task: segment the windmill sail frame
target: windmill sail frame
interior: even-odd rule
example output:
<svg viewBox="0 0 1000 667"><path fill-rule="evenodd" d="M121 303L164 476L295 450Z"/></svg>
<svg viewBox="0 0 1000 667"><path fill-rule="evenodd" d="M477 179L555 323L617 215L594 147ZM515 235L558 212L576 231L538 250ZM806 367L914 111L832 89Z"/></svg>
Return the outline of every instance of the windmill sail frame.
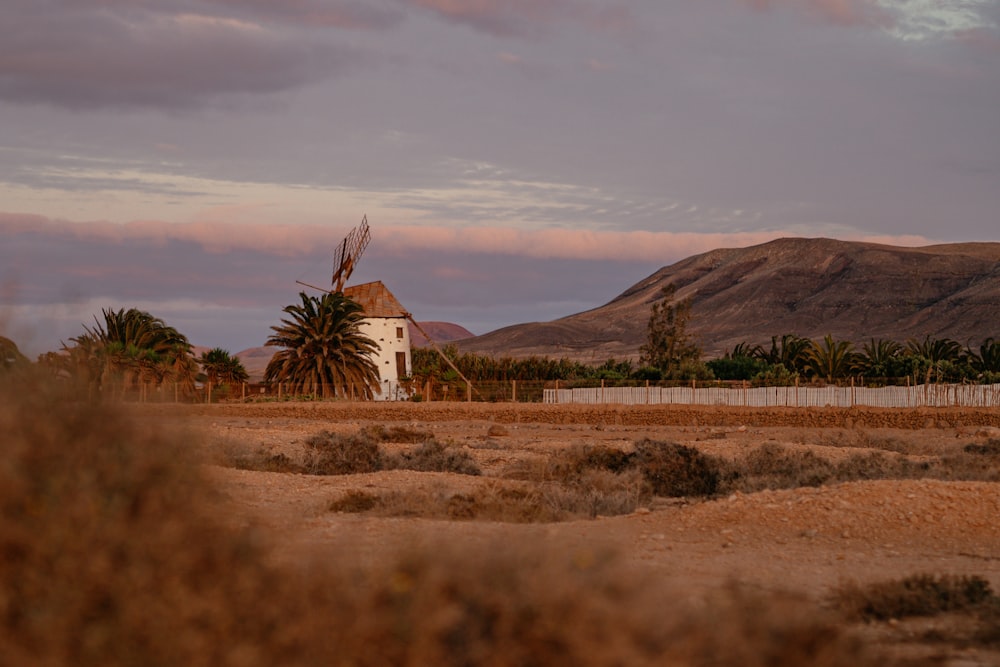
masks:
<svg viewBox="0 0 1000 667"><path fill-rule="evenodd" d="M334 257L331 283L333 292L342 292L344 285L349 278L361 256L371 240L371 234L366 215L364 215L361 223L348 234L338 248Z"/></svg>

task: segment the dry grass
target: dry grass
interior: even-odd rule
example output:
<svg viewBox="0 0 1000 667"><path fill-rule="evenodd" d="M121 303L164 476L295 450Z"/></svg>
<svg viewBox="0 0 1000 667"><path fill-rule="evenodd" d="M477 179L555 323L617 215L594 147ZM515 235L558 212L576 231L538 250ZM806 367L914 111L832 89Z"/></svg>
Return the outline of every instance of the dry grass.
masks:
<svg viewBox="0 0 1000 667"><path fill-rule="evenodd" d="M456 492L444 486L378 494L355 490L351 490L333 500L328 508L332 511L354 513L370 513L377 516L410 517L445 520L475 520L514 523L542 523L628 514L634 512L643 500L649 499L641 475L636 471L620 475L598 470L585 471L574 483L556 483L530 484L488 480L470 491Z"/></svg>

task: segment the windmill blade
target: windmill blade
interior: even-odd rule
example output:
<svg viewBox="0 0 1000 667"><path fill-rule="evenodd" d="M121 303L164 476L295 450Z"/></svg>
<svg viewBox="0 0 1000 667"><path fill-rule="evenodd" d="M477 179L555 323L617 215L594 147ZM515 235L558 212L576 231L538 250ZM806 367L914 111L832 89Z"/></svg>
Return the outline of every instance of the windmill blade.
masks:
<svg viewBox="0 0 1000 667"><path fill-rule="evenodd" d="M369 243L371 238L369 225L365 214L360 225L352 229L338 248L334 257L332 282L333 292L341 292L346 282L352 273L360 257Z"/></svg>

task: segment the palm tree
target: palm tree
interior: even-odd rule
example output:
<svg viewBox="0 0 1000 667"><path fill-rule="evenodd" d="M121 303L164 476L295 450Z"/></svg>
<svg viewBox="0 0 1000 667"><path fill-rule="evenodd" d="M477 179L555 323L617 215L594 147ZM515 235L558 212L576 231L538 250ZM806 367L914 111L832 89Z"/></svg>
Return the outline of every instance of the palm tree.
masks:
<svg viewBox="0 0 1000 667"><path fill-rule="evenodd" d="M202 353L199 363L206 375L209 382L216 386L224 384L238 384L246 381L249 376L242 362L238 357L231 355L229 351L218 347Z"/></svg>
<svg viewBox="0 0 1000 667"><path fill-rule="evenodd" d="M906 349L907 355L922 361L926 364L926 377L929 382L932 371L937 373L940 379L943 369L953 364L959 364L964 361L963 350L961 344L954 340L945 338L935 339L928 335L922 342L912 338L907 342Z"/></svg>
<svg viewBox="0 0 1000 667"><path fill-rule="evenodd" d="M803 372L806 368L807 353L812 344L811 340L792 334L784 334L780 339L776 336L772 336L770 351L760 348L759 356L771 366L781 365L788 371L795 373Z"/></svg>
<svg viewBox="0 0 1000 667"><path fill-rule="evenodd" d="M983 342L980 347L978 353L969 350L968 355L970 363L974 370L980 373L1000 373L1000 342L991 337Z"/></svg>
<svg viewBox="0 0 1000 667"><path fill-rule="evenodd" d="M187 365L191 358L191 346L186 337L160 319L136 308L116 310L102 308L102 321L95 317L94 327L84 326L85 333L69 340L75 344L73 348L63 345L63 349L76 359L76 365L93 376L98 386L114 378L120 378L124 387L140 381L161 384L172 375L172 371Z"/></svg>
<svg viewBox="0 0 1000 667"><path fill-rule="evenodd" d="M855 364L855 354L852 350L853 344L848 341L835 341L832 336L827 334L821 343L812 342L806 353L806 364L809 371L829 382L849 374Z"/></svg>
<svg viewBox="0 0 1000 667"><path fill-rule="evenodd" d="M863 351L858 357L858 364L867 374L878 377L887 377L891 375L903 351L903 346L894 340L872 338L863 345Z"/></svg>
<svg viewBox="0 0 1000 667"><path fill-rule="evenodd" d="M271 327L274 332L264 345L284 348L274 354L265 371L265 381L288 383L293 392L324 393L332 387L335 396L347 397L357 395L364 399L371 399L380 390L378 369L370 357L378 350L377 344L359 331L363 316L361 306L338 292L315 298L300 292L301 304L288 305L282 310L292 318L282 320L282 325Z"/></svg>

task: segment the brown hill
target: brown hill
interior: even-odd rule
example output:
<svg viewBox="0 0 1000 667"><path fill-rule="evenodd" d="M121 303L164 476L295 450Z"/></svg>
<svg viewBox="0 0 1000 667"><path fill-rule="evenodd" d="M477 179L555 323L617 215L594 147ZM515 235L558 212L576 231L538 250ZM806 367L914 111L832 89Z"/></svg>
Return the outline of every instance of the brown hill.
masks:
<svg viewBox="0 0 1000 667"><path fill-rule="evenodd" d="M457 324L446 322L428 321L419 323L420 327L430 336L434 343L441 344L461 339L473 337L472 332ZM412 347L424 347L429 345L428 340L412 323L408 323L411 343Z"/></svg>
<svg viewBox="0 0 1000 667"><path fill-rule="evenodd" d="M633 286L604 306L549 322L514 325L457 344L461 350L497 355L565 357L586 362L638 357L652 305L665 285L672 283L678 288L678 298L693 298L691 331L711 358L741 342L767 344L772 336L789 333L816 339L827 334L859 344L873 337L903 341L928 335L976 344L988 337L1000 337L1000 243L968 243L909 248L826 239L786 238L747 248L713 250L667 266Z"/></svg>

